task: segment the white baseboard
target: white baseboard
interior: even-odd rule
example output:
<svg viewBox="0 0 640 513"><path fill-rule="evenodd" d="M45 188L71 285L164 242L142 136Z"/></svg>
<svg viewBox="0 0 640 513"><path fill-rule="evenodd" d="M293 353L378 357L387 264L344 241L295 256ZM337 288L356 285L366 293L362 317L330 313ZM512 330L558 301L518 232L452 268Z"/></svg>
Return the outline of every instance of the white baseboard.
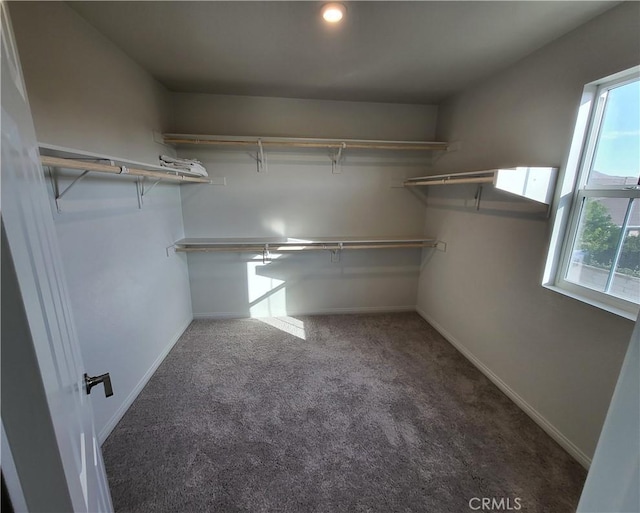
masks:
<svg viewBox="0 0 640 513"><path fill-rule="evenodd" d="M137 397L159 366L191 323L194 318L189 318L180 328L143 376L118 409L100 431L98 434L98 440L101 446Z"/></svg>
<svg viewBox="0 0 640 513"><path fill-rule="evenodd" d="M321 315L344 314L384 313L411 312L416 312L416 305L405 306L392 306L370 307L331 308L312 310L314 311L304 311L288 312L287 316L300 315ZM194 319L234 319L248 318L252 317L245 312L213 312L211 313L194 313Z"/></svg>
<svg viewBox="0 0 640 513"><path fill-rule="evenodd" d="M249 315L243 312L215 312L213 313L194 313L193 316L194 320L203 319L217 320L232 319L236 319L249 318Z"/></svg>
<svg viewBox="0 0 640 513"><path fill-rule="evenodd" d="M583 466L588 470L591 464L591 459L542 415L517 393L506 383L494 373L474 355L458 340L450 334L440 325L420 308L416 307L416 312L432 326L466 358L488 378L550 436Z"/></svg>

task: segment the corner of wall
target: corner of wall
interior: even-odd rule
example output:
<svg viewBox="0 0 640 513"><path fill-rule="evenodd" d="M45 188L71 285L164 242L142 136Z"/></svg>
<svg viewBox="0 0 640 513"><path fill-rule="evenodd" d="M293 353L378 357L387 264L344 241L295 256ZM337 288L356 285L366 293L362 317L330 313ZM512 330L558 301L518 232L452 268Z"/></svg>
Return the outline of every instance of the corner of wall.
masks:
<svg viewBox="0 0 640 513"><path fill-rule="evenodd" d="M415 309L419 315L434 328L466 358L471 363L519 407L539 426L552 438L572 456L586 469L589 469L592 460L578 447L546 418L532 406L487 366L429 315L419 306Z"/></svg>
<svg viewBox="0 0 640 513"><path fill-rule="evenodd" d="M98 434L98 440L101 445L105 442L109 435L133 403L155 372L178 341L187 329L193 320L193 316L190 316L181 326L175 334L171 338L169 342L149 367L135 386L129 393L118 409L114 412L110 419L103 425Z"/></svg>

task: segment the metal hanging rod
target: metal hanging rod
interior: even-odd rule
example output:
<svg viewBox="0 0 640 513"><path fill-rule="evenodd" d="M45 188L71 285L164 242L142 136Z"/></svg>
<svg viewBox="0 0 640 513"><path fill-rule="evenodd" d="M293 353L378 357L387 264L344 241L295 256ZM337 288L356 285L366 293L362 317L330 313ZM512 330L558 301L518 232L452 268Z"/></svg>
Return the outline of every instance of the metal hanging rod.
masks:
<svg viewBox="0 0 640 513"><path fill-rule="evenodd" d="M336 245L301 245L293 246L271 245L267 244L259 246L246 246L242 245L234 246L201 246L195 247L191 246L176 246L176 252L261 252L267 250L272 253L286 252L307 251L328 250L328 251L360 249L380 249L387 248L391 249L402 248L429 248L436 247L436 242L428 243L385 244L352 245L348 244Z"/></svg>
<svg viewBox="0 0 640 513"><path fill-rule="evenodd" d="M332 251L338 251L346 249L425 248L437 246L437 239L386 239L374 240L370 239L318 240L310 241L293 240L253 239L236 241L225 239L183 239L175 242L175 251L180 252L261 252L266 251L276 253L285 252L325 250Z"/></svg>
<svg viewBox="0 0 640 513"><path fill-rule="evenodd" d="M43 166L68 169L75 169L85 171L113 174L124 174L136 176L149 177L160 179L180 182L203 183L211 184L211 180L207 178L194 177L175 174L171 174L171 172L164 173L159 171L153 171L130 167L104 164L88 161L83 161L76 159L63 158L46 156L41 156L41 162Z"/></svg>
<svg viewBox="0 0 640 513"><path fill-rule="evenodd" d="M483 171L463 172L461 173L426 176L411 178L404 182L404 187L438 185L450 185L470 183L482 184L483 183L494 183L496 175L498 170L485 170Z"/></svg>
<svg viewBox="0 0 640 513"><path fill-rule="evenodd" d="M271 254L292 253L303 251L330 251L332 262L339 262L343 250L391 249L406 248L435 248L445 252L446 244L435 239L427 238L375 238L346 238L342 239L330 238L318 238L311 240L268 238L229 239L189 238L176 241L167 251L167 256L171 255L169 249L173 249L176 252L228 252L262 254L263 263L271 262Z"/></svg>
<svg viewBox="0 0 640 513"><path fill-rule="evenodd" d="M487 177L469 178L459 178L451 177L435 179L430 180L426 179L418 181L408 181L404 182L404 186L410 187L415 186L435 185L460 184L464 184L475 183L479 184L486 183L493 183L494 180L492 176Z"/></svg>
<svg viewBox="0 0 640 513"><path fill-rule="evenodd" d="M235 146L248 146L255 147L259 144L264 147L281 147L316 148L340 151L347 149L370 149L404 151L446 151L449 143L443 142L401 141L367 140L290 138L276 137L241 137L181 134L163 134L164 144L188 145Z"/></svg>

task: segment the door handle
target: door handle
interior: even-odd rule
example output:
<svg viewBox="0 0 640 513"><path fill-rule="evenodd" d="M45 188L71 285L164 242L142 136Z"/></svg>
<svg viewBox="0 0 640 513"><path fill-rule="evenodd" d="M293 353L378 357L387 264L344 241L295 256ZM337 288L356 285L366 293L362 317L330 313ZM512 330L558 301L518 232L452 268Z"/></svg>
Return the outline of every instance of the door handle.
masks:
<svg viewBox="0 0 640 513"><path fill-rule="evenodd" d="M101 383L105 384L104 385L105 397L109 397L113 395L113 391L110 377L109 372L98 376L91 377L85 372L84 377L85 385L87 394L90 394L93 387Z"/></svg>

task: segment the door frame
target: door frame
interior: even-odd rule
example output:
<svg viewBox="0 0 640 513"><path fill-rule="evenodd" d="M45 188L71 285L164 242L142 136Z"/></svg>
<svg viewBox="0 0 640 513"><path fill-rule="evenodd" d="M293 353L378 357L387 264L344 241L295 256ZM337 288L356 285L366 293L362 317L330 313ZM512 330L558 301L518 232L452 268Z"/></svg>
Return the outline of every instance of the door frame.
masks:
<svg viewBox="0 0 640 513"><path fill-rule="evenodd" d="M2 299L0 320L2 336L2 408L1 412L2 444L2 468L11 501L16 511L44 511L113 512L102 456L95 431L91 405L85 393L83 377L84 368L69 304L61 257L50 208L43 170L40 164L36 137L6 1L0 2L2 86L2 128L1 239Z"/></svg>

